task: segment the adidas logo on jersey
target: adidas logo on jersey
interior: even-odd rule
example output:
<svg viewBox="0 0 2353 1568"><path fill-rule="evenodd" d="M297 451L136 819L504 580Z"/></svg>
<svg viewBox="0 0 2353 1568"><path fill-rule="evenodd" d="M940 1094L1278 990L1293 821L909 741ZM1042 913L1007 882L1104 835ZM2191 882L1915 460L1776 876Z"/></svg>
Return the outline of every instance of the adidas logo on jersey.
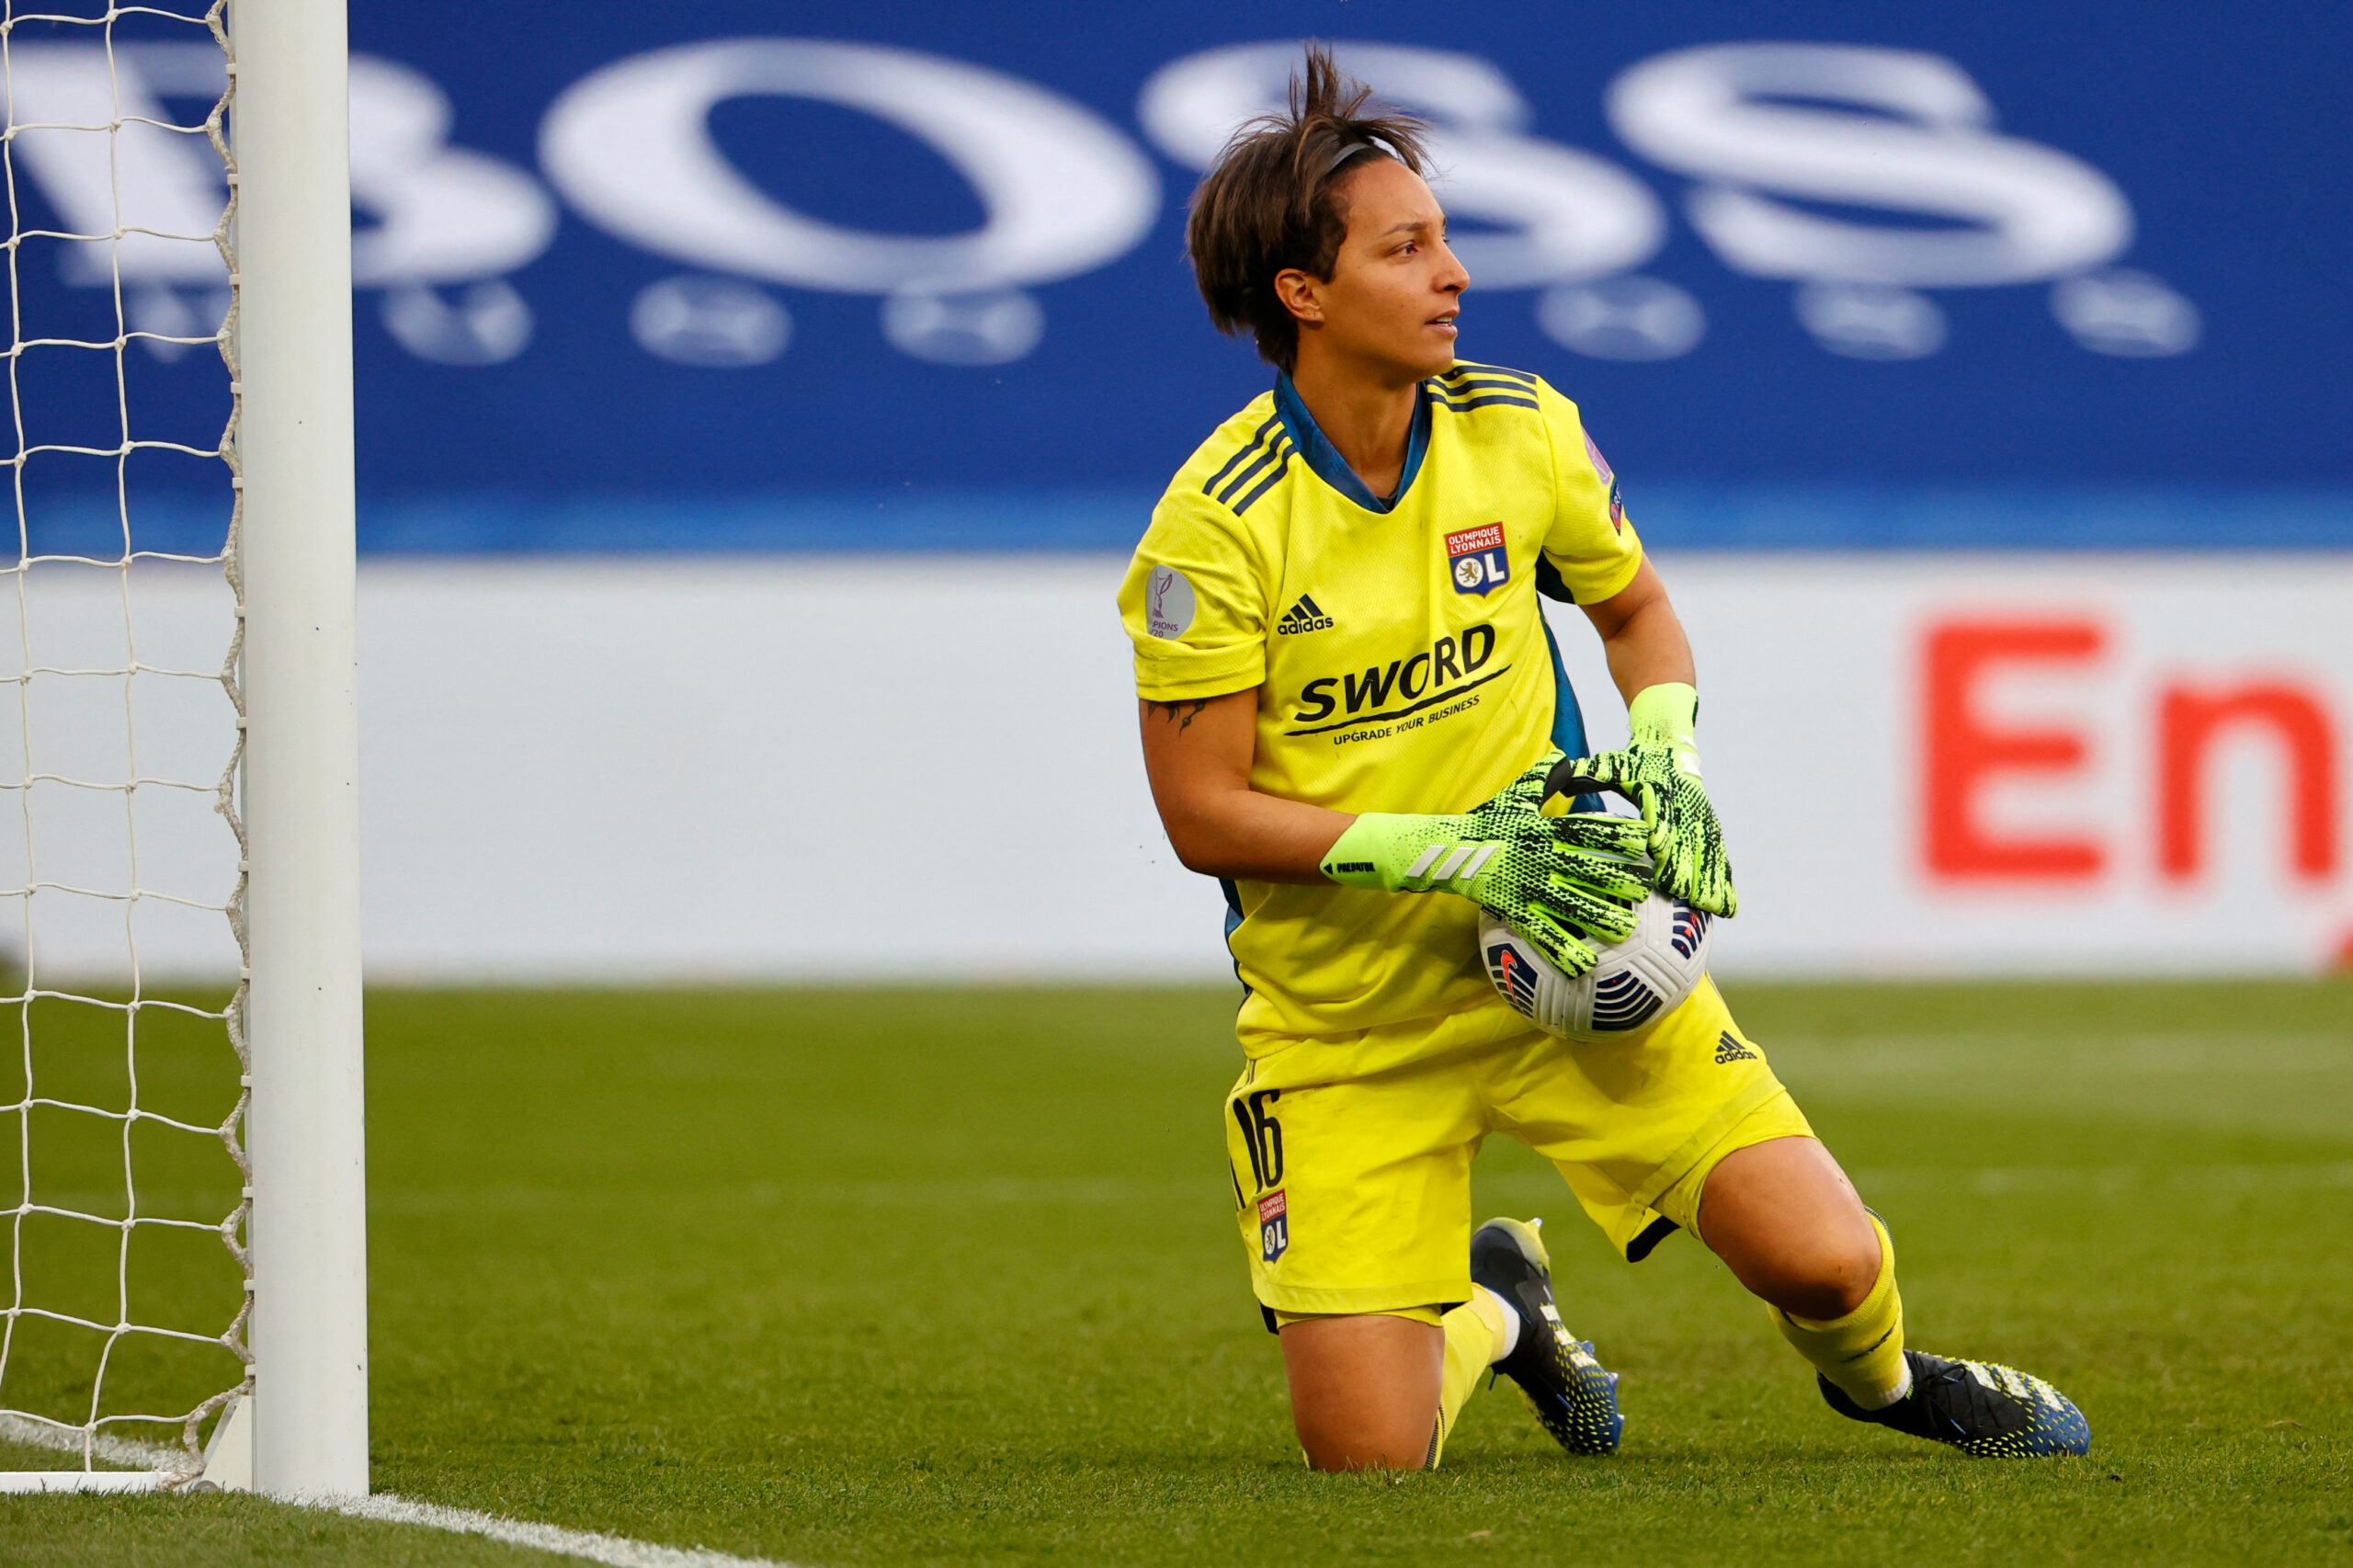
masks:
<svg viewBox="0 0 2353 1568"><path fill-rule="evenodd" d="M1332 628L1335 624L1334 619L1323 611L1311 596L1302 595L1279 619L1277 630L1279 635L1290 635L1306 633Z"/></svg>
<svg viewBox="0 0 2353 1568"><path fill-rule="evenodd" d="M1757 1059L1756 1053L1729 1031L1724 1031L1721 1034L1714 1059L1717 1064L1725 1064L1737 1061Z"/></svg>

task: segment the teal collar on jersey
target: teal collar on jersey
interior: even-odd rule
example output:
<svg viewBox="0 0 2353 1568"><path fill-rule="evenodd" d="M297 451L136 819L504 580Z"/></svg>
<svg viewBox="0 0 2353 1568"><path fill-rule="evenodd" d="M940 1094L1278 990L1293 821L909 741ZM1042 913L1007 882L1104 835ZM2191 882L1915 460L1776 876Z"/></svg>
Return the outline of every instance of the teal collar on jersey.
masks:
<svg viewBox="0 0 2353 1568"><path fill-rule="evenodd" d="M1428 399L1417 389L1415 413L1410 428L1405 457L1396 490L1387 499L1376 499L1320 430L1297 392L1290 375L1279 373L1274 394L1275 406L1300 454L1320 478L1355 504L1373 513L1388 513L1412 485L1427 450L1431 421Z"/></svg>

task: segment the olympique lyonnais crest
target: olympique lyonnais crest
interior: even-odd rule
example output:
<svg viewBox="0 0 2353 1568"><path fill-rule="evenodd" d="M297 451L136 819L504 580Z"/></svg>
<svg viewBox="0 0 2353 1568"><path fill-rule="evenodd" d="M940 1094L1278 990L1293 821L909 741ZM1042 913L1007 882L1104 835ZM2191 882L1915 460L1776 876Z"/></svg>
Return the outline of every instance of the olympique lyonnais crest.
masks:
<svg viewBox="0 0 2353 1568"><path fill-rule="evenodd" d="M1586 452L1608 494L1608 514L1614 529L1622 532L1625 519L1623 505L1619 483L1609 465L1588 433L1584 433L1584 440Z"/></svg>
<svg viewBox="0 0 2353 1568"><path fill-rule="evenodd" d="M1282 1188L1258 1198L1257 1210L1261 1231L1261 1252L1264 1262L1274 1263L1287 1249L1289 1242L1286 1193Z"/></svg>
<svg viewBox="0 0 2353 1568"><path fill-rule="evenodd" d="M1484 595L1508 581L1509 568L1502 525L1498 523L1446 535L1444 540L1452 581L1458 593Z"/></svg>

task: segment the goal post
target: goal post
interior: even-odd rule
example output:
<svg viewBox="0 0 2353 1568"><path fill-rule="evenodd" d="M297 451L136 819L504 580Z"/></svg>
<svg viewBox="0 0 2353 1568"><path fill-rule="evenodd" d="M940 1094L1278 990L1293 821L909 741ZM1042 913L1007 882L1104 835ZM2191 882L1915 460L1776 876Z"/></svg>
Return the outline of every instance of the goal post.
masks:
<svg viewBox="0 0 2353 1568"><path fill-rule="evenodd" d="M365 1494L369 1487L362 1009L359 938L355 535L347 17L345 0L230 0L235 268L234 371L238 387L245 748L247 1033L253 1085L246 1129L251 1176L252 1480L271 1494Z"/></svg>
<svg viewBox="0 0 2353 1568"><path fill-rule="evenodd" d="M70 1452L79 1468L0 1471L0 1492L124 1492L209 1482L284 1496L349 1496L369 1490L347 18L344 0L67 0L0 18L13 341L6 356L17 551L0 568L0 641L17 656L0 682L17 710L0 722L0 908L21 912L19 930L0 929L0 999L16 1010L0 1095L8 1170L0 1201L10 1269L0 1282L0 1444ZM76 415L40 376L111 365L111 389ZM148 380L185 358L205 395L176 405ZM156 463L182 483L153 489Z"/></svg>

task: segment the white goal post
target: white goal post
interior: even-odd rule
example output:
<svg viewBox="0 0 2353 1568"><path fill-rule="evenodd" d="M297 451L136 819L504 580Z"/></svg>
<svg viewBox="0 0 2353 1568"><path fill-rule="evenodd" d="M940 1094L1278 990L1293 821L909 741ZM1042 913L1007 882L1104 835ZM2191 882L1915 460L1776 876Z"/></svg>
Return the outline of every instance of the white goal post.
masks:
<svg viewBox="0 0 2353 1568"><path fill-rule="evenodd" d="M69 778L40 762L33 718L23 720L25 851L23 902L22 1081L12 1113L14 1280L0 1351L0 1440L69 1450L81 1468L0 1472L0 1491L119 1491L209 1483L284 1495L356 1495L369 1491L362 1020L360 983L347 19L344 0L103 1L7 9L0 55L9 73L10 290L19 315L8 368L17 409L16 587L25 662L13 682L28 715L45 683L120 677L122 725L137 730L136 681L205 675L146 662L133 631L134 573L218 564L234 595L234 627L221 674L239 733L218 786L149 777L134 733L123 778ZM234 1109L216 1130L142 1108L141 1019L159 1008L225 1029L244 1074ZM243 1273L245 1307L218 1326L173 1327L168 1308L133 1306L132 1249L142 1226L215 1233ZM130 461L150 449L218 460L225 470L227 539L210 557L134 547L139 497L119 480ZM239 846L233 887L204 900L157 890L142 872L138 805L159 790L210 790ZM123 425L118 448L34 442L16 375L32 349L111 350ZM232 999L209 1012L143 985L136 916L143 902L214 912L233 930L242 963ZM218 450L137 436L124 355L134 345L161 359L200 345L226 368L230 415ZM117 31L169 22L224 51L226 90L204 126L165 122L129 100ZM127 890L68 884L36 866L35 801L58 789L119 796L131 843ZM120 661L46 662L35 648L28 579L49 568L118 572L127 648ZM17 272L28 237L111 258L115 341L44 337L24 316ZM25 476L51 452L116 460L122 541L119 561L86 549L42 547ZM244 1180L226 1218L150 1213L134 1154L148 1129L220 1138ZM37 1037L36 1012L58 1003L108 1009L123 1017L131 1088L123 1107L51 1092L54 1057ZM155 228L131 209L132 128L165 152L208 148L228 193L219 229L203 236ZM105 137L114 207L112 233L66 212L53 231L30 232L16 203L18 168L74 134ZM34 910L57 897L116 901L128 938L129 969L120 993L47 971ZM27 1267L28 1238L45 1224L119 1236L113 1313L45 1304ZM191 1344L244 1375L186 1408L119 1411L105 1401L109 1367L136 1363L130 1346ZM142 300L171 299L137 277L140 256L200 239L226 261L225 311L178 335L141 314ZM67 1118L119 1131L122 1212L56 1187L36 1166L47 1129ZM79 1419L20 1407L10 1388L42 1377L33 1346L41 1333L77 1334L100 1346ZM50 112L88 72L102 57L112 112ZM165 1427L176 1447L131 1439Z"/></svg>
<svg viewBox="0 0 2353 1568"><path fill-rule="evenodd" d="M272 1494L364 1494L369 1490L362 1008L359 937L354 463L347 13L344 0L231 0L233 149L236 162L237 348L244 615L247 1021L253 1089L250 1111L254 1484Z"/></svg>

